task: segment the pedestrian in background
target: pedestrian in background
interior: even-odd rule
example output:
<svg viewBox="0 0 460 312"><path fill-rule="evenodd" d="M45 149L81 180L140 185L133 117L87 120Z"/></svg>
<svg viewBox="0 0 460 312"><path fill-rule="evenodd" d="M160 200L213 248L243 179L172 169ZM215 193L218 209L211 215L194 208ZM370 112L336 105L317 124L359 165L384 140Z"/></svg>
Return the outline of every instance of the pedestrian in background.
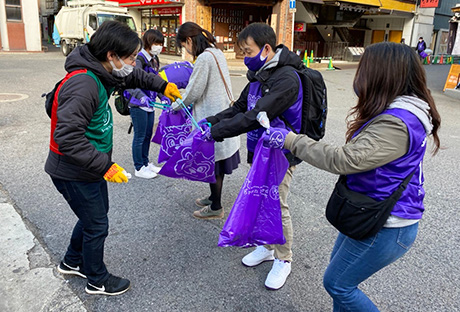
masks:
<svg viewBox="0 0 460 312"><path fill-rule="evenodd" d="M296 130L300 131L302 116L302 99L303 91L300 79L295 70L303 68L303 62L296 54L283 45L276 46L276 34L269 25L262 23L253 23L246 27L238 37L238 42L245 56L244 62L248 69L247 75L249 82L233 106L216 115L207 117L206 120L211 123L211 134L214 140L218 142L247 132L248 163L252 164L256 145L265 130L257 120L258 112L266 111L272 125L287 127L283 119L287 120ZM265 261L274 260L273 265L265 281L265 286L270 289L278 289L283 286L291 271L293 232L291 218L287 201L290 185L295 168L301 161L286 150L285 155L289 163L289 167L284 178L279 187L279 194L282 217L283 233L287 243L280 245L259 246L241 260L244 265L250 267L256 266Z"/></svg>
<svg viewBox="0 0 460 312"><path fill-rule="evenodd" d="M132 153L135 170L135 176L142 178L149 179L156 177L161 168L156 166L149 161L149 153L153 130L155 115L155 110L151 103L157 101L157 92L145 89L129 89L124 91L124 95L128 96L130 111L134 132L132 147ZM143 48L139 53L136 60L136 67L153 74L158 75L160 62L158 56L161 52L163 48L164 36L160 31L151 29L144 33L142 38ZM158 93L161 101L170 104L168 98Z"/></svg>
<svg viewBox="0 0 460 312"><path fill-rule="evenodd" d="M78 219L72 233L71 240L64 258L57 269L61 274L76 275L87 279L86 292L90 294L118 295L128 291L131 281L113 275L108 272L103 260L105 240L108 234L108 212L109 208L107 182L121 183L129 181L125 170L111 160L113 140L113 122L111 109L108 103L109 96L115 89L124 86L131 88L141 88L161 92L173 100L181 95L176 86L153 74L149 74L138 68L134 68L136 57L141 45L138 35L126 25L115 21L105 21L93 35L89 43L76 48L66 59L65 68L68 73L59 86L54 96L51 118L50 150L44 169L50 176L56 188L66 200Z"/></svg>
<svg viewBox="0 0 460 312"><path fill-rule="evenodd" d="M420 36L419 41L417 45L417 47L416 49L419 55L420 59L422 59L425 57L423 56L422 55L422 51L423 53L426 49L426 44L424 40L423 41L423 37L421 37Z"/></svg>
<svg viewBox="0 0 460 312"><path fill-rule="evenodd" d="M183 97L183 101L186 106L193 104L193 115L196 120L200 120L207 116L217 113L229 107L232 96L230 77L225 57L222 51L216 47L216 40L209 32L193 22L186 22L180 26L176 38L179 46L183 47L193 58L195 62L191 76ZM238 166L240 162L239 148L240 144L239 137L235 136L224 141L215 143L215 172L216 182L210 185L210 195L202 198L196 199L195 204L201 208L193 213L194 217L201 219L224 218L224 210L221 203L224 176L232 173Z"/></svg>
<svg viewBox="0 0 460 312"><path fill-rule="evenodd" d="M431 136L434 141L433 155L438 151L440 144L438 133L440 125L440 116L427 86L425 72L413 49L406 45L385 42L368 46L361 58L354 80L353 86L358 98L358 103L350 112L345 146L337 147L327 143L315 141L304 135L297 135L283 128L272 128L266 143L273 147L283 147L291 150L294 155L316 167L335 174L346 175L348 187L352 190L366 195L378 201L388 198L400 185L405 178L413 174L407 187L397 202L383 227L376 235L360 240L353 239L339 232L324 277L324 286L333 299L333 311L379 311L373 302L358 288L359 284L381 269L403 256L411 247L416 237L419 223L424 211L423 201L425 193L424 188L423 163L427 142L427 136Z"/></svg>

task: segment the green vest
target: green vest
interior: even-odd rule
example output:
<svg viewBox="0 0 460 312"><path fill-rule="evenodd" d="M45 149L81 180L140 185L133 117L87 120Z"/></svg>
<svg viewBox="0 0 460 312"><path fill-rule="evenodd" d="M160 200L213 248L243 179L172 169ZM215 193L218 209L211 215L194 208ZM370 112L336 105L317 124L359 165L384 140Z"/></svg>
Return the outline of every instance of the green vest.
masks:
<svg viewBox="0 0 460 312"><path fill-rule="evenodd" d="M108 101L109 97L113 90L107 90L96 75L87 69L86 74L94 78L97 84L99 93L98 100L99 105L90 122L86 130L85 135L93 146L99 151L105 153L109 152L112 148L113 144L113 118L111 109Z"/></svg>

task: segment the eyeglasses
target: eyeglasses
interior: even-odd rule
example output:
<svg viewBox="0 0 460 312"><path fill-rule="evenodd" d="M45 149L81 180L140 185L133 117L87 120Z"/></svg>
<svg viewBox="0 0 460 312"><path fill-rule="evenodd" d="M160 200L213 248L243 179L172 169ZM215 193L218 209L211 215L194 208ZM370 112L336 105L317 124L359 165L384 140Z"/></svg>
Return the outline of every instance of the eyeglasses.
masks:
<svg viewBox="0 0 460 312"><path fill-rule="evenodd" d="M126 59L127 59L132 63L136 61L137 53L133 54L125 58ZM116 55L119 60L122 60L122 58L117 55Z"/></svg>

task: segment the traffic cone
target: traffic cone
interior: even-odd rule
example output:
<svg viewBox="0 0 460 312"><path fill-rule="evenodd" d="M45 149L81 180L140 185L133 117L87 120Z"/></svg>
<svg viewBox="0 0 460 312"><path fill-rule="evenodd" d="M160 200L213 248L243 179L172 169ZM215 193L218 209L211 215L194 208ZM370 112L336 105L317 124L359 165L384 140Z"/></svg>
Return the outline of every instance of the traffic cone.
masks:
<svg viewBox="0 0 460 312"><path fill-rule="evenodd" d="M307 51L305 50L303 61L306 66L309 67L309 63L308 65L309 61L308 63Z"/></svg>
<svg viewBox="0 0 460 312"><path fill-rule="evenodd" d="M443 56L441 53L439 64L441 64L442 66L444 59L443 61Z"/></svg>
<svg viewBox="0 0 460 312"><path fill-rule="evenodd" d="M314 57L313 50L311 50L310 57L310 61L313 62L314 61Z"/></svg>
<svg viewBox="0 0 460 312"><path fill-rule="evenodd" d="M306 64L307 68L310 68L310 60L307 56L306 60Z"/></svg>
<svg viewBox="0 0 460 312"><path fill-rule="evenodd" d="M328 66L327 70L335 70L335 69L332 63L332 57L330 57Z"/></svg>
<svg viewBox="0 0 460 312"><path fill-rule="evenodd" d="M438 60L438 56L435 56L433 60L432 64L437 64Z"/></svg>
<svg viewBox="0 0 460 312"><path fill-rule="evenodd" d="M423 61L423 64L426 65L427 63L427 57L425 57Z"/></svg>

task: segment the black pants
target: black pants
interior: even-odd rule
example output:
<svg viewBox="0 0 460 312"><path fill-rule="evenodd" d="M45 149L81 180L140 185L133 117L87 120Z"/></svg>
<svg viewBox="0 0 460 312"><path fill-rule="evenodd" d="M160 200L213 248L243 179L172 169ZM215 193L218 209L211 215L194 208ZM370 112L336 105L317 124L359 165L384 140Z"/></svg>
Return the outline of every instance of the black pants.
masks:
<svg viewBox="0 0 460 312"><path fill-rule="evenodd" d="M101 286L107 279L109 275L103 260L105 240L108 234L108 218L107 214L109 209L108 199L107 182L103 180L96 182L90 182L68 181L52 178L52 180L57 189L64 197L77 217L78 220L73 230L70 242L63 262L71 266L81 266L83 272L87 277L90 284L97 286Z"/></svg>

